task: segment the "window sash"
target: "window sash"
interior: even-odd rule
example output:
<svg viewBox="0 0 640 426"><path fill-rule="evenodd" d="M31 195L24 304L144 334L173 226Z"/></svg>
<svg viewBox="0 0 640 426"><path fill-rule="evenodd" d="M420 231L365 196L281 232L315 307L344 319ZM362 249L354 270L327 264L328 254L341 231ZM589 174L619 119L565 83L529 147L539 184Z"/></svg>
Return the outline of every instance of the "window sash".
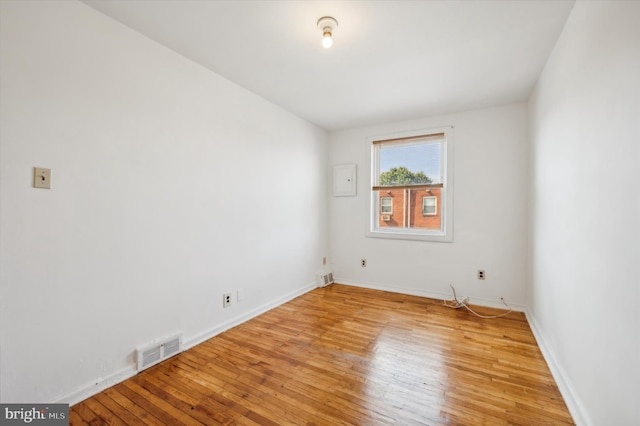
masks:
<svg viewBox="0 0 640 426"><path fill-rule="evenodd" d="M381 140L376 140L372 141L373 153L373 175L372 190L377 190L380 188L385 188L398 185L381 185L380 181L381 169L380 171L381 155L381 150L391 147L412 146L430 144L436 144L440 146L439 153L439 176L428 176L435 181L428 185L443 185L446 180L446 147L447 139L445 133L436 133L402 138L396 138ZM425 185L423 182L414 185Z"/></svg>
<svg viewBox="0 0 640 426"><path fill-rule="evenodd" d="M438 211L437 201L437 197L433 196L424 196L423 199L423 206L422 210L423 215L437 215Z"/></svg>
<svg viewBox="0 0 640 426"><path fill-rule="evenodd" d="M380 214L392 214L393 210L393 198L391 197L381 197L380 202Z"/></svg>

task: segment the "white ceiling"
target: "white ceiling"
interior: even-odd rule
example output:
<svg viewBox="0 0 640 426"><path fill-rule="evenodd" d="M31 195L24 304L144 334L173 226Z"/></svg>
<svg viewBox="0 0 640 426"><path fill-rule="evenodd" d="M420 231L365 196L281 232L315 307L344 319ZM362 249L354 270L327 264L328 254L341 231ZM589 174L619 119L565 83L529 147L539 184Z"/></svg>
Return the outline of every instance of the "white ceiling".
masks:
<svg viewBox="0 0 640 426"><path fill-rule="evenodd" d="M527 100L573 6L574 0L359 1L171 0L85 0L85 3L247 89L327 130L332 130L421 117ZM321 33L316 26L317 19L326 14L335 17L339 23L331 50L321 47Z"/></svg>

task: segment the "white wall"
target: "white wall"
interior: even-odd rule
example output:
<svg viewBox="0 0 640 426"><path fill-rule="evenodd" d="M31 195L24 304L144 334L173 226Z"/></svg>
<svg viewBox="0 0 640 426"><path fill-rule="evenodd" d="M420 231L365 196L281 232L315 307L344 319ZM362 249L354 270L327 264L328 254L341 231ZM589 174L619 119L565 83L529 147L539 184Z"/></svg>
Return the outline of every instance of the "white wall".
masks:
<svg viewBox="0 0 640 426"><path fill-rule="evenodd" d="M423 119L334 132L330 136L330 164L357 163L357 197L330 197L330 253L336 279L340 282L426 296L451 298L450 284L454 284L459 295L469 296L473 303L501 307L500 297L520 308L525 304L527 211L526 104L505 106ZM370 151L367 138L376 135L446 126L454 125L454 231L452 243L391 240L365 237L369 219L370 183ZM486 269L486 281L477 281L476 274L477 269ZM367 258L367 268L360 267L360 258Z"/></svg>
<svg viewBox="0 0 640 426"><path fill-rule="evenodd" d="M1 402L74 401L132 373L134 348L176 331L182 332L190 345L232 324L311 288L327 247L327 133L75 1L1 1L1 103L0 316ZM32 189L33 166L52 168L52 190ZM222 310L222 293L244 288L245 300Z"/></svg>
<svg viewBox="0 0 640 426"><path fill-rule="evenodd" d="M548 350L558 380L578 424L597 425L640 425L639 399L640 391L640 340L639 299L640 275L637 269L640 251L640 2L602 2L576 2L565 28L542 74L530 102L530 125L532 186L531 191L531 260L529 284L530 319Z"/></svg>

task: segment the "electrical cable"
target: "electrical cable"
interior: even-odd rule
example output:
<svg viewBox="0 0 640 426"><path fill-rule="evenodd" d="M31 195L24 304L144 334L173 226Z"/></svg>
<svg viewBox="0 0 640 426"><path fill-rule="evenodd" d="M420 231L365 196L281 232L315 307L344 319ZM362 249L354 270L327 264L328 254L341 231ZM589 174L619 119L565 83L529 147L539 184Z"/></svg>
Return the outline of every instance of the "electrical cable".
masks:
<svg viewBox="0 0 640 426"><path fill-rule="evenodd" d="M443 301L444 306L454 309L464 308L466 309L476 316L483 319L492 319L504 317L512 312L512 308L503 300L505 299L501 297L502 302L509 310L508 312L498 315L488 316L479 314L469 307L468 303L469 301L468 297L461 300L458 298L454 287L450 284L451 289L452 288L454 300L450 301L444 300Z"/></svg>

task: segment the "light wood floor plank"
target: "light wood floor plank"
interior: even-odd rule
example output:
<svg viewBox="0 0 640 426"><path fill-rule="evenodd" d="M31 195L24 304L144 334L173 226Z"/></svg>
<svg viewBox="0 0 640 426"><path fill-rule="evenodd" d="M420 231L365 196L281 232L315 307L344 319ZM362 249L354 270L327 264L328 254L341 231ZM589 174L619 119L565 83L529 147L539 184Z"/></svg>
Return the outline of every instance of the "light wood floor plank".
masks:
<svg viewBox="0 0 640 426"><path fill-rule="evenodd" d="M71 407L70 424L223 425L520 425L571 425L573 421L544 360L523 314L514 312L500 319L481 319L466 311L446 308L441 301L334 284L308 293L211 339L89 399ZM492 315L504 312L496 309L478 308L483 314Z"/></svg>

